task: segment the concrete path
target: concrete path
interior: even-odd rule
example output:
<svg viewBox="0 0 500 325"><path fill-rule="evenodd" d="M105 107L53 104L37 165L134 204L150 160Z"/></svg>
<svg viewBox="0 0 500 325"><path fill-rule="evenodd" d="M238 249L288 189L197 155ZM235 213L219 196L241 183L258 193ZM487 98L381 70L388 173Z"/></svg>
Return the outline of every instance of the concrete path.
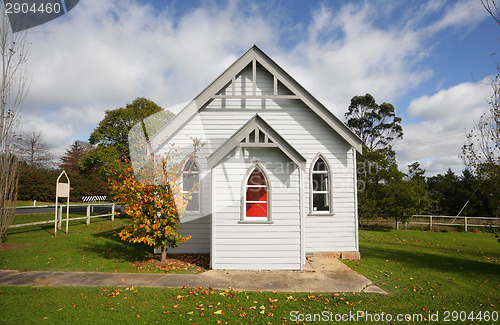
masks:
<svg viewBox="0 0 500 325"><path fill-rule="evenodd" d="M374 292L386 294L383 290L373 285L371 281L355 272L338 260L333 258L315 258L309 260L304 272L284 271L234 271L212 270L199 274L111 273L97 272L62 272L40 271L19 272L6 270L0 271L0 286L53 286L57 287L72 286L100 286L127 287L131 286L140 287L161 287L180 288L184 286L195 287L201 287L225 290L228 289L250 291L312 292Z"/></svg>

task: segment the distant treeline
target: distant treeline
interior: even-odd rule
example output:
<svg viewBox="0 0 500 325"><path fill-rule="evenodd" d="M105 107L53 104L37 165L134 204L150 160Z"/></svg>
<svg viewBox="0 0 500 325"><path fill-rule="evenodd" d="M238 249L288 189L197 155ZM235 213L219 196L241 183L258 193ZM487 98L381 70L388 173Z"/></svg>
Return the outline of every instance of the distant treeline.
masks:
<svg viewBox="0 0 500 325"><path fill-rule="evenodd" d="M34 200L48 202L55 202L55 193L56 181L62 170L63 169L50 169L31 166L24 164L20 167L19 173L18 200ZM77 171L70 169L66 171L70 179L71 190L70 195L70 200L74 202L81 200L82 196L89 195L103 195L108 196L109 192L108 186L106 180L96 175L84 175Z"/></svg>

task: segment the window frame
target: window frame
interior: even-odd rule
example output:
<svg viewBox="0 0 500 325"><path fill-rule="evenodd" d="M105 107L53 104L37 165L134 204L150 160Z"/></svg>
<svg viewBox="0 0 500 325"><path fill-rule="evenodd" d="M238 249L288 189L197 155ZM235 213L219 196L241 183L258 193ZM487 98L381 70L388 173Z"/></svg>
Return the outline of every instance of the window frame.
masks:
<svg viewBox="0 0 500 325"><path fill-rule="evenodd" d="M189 174L190 169L186 171L186 168L191 161L194 164L191 166L196 166L196 171L191 170L191 174L197 174L197 182L199 186L198 190L193 192L192 194L198 194L198 203L197 210L187 210L187 205L186 207L186 211L185 211L187 215L196 215L201 214L201 167L197 159L188 159L185 163L182 172L181 193L187 193L189 192L184 190L184 185L185 175Z"/></svg>
<svg viewBox="0 0 500 325"><path fill-rule="evenodd" d="M315 156L310 165L309 174L309 215L325 215L329 216L334 215L333 202L333 185L332 168L327 158L320 152ZM314 211L313 200L314 194L326 194L329 201L328 211ZM313 174L326 174L328 181L328 191L315 191L313 185ZM314 167L319 159L322 159L326 166L327 170L326 172L315 172Z"/></svg>
<svg viewBox="0 0 500 325"><path fill-rule="evenodd" d="M241 214L240 219L238 223L243 224L270 224L274 223L272 219L272 188L270 180L266 171L264 167L260 163L256 162L249 167L246 172L242 182L241 191ZM253 172L256 168L260 171L264 178L266 184L267 192L267 217L246 217L246 211L247 199L246 194L248 183L249 178Z"/></svg>

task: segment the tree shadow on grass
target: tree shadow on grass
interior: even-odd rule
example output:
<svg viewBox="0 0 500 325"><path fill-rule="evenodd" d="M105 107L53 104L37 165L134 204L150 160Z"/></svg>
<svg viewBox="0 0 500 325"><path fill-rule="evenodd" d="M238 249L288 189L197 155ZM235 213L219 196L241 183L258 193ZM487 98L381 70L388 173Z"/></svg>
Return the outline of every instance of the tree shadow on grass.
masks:
<svg viewBox="0 0 500 325"><path fill-rule="evenodd" d="M364 225L359 227L360 230L378 232L388 232L395 229L390 226L386 225L372 224L374 225Z"/></svg>
<svg viewBox="0 0 500 325"><path fill-rule="evenodd" d="M10 235L14 236L15 235L31 233L43 231L52 236L56 235L55 234L54 229L54 223L49 223L45 224L17 227L11 228L8 229L8 236ZM61 228L57 230L57 234L61 233L65 234L66 228L65 221L64 221ZM71 223L70 220L69 228L69 232L71 235L71 228L82 223L81 221Z"/></svg>
<svg viewBox="0 0 500 325"><path fill-rule="evenodd" d="M395 262L399 262L403 265L408 265L412 267L431 270L444 273L450 273L491 276L493 278L497 278L500 273L500 264L477 261L444 254L434 254L421 251L414 251L391 249L386 249L379 246L377 247L361 247L361 256L384 260L389 260Z"/></svg>
<svg viewBox="0 0 500 325"><path fill-rule="evenodd" d="M464 260L472 258L481 258L485 257L483 251L474 248L462 247L465 245L457 246L453 245L452 240L448 243L443 241L433 242L426 241L426 239L422 239L409 237L398 237L400 242L390 241L385 238L380 237L378 241L378 247L384 247L382 246L390 247L389 251L397 251L402 253L413 252L421 253L419 252L425 252L428 254L429 251L439 252L437 253L429 253L436 256L447 255L455 256L459 254L468 256ZM499 257L497 253L495 256L498 260ZM431 231L426 233L432 235ZM456 248L463 249L460 251Z"/></svg>
<svg viewBox="0 0 500 325"><path fill-rule="evenodd" d="M121 240L118 234L124 227L119 228L106 231L92 234L93 237L102 239L97 242L89 243L85 249L95 253L102 257L102 258L119 262L134 262L141 261L148 258L153 258L154 256L152 247L145 244L137 243L132 243Z"/></svg>
<svg viewBox="0 0 500 325"><path fill-rule="evenodd" d="M41 224L18 227L8 228L8 235L16 235L29 233L43 231L53 236L55 235L54 228L54 222L51 221L50 223ZM68 229L68 233L71 235L74 228L79 226L86 225L86 219L71 220L70 218ZM66 230L66 220L64 217L61 225L61 229L57 229L57 234L65 234Z"/></svg>
<svg viewBox="0 0 500 325"><path fill-rule="evenodd" d="M210 262L210 258L208 254L167 254L168 263L159 263L159 256L153 254L153 247L140 243L132 243L121 240L118 234L124 227L93 234L91 235L97 239L101 239L88 244L84 249L95 253L105 259L130 265L131 270L173 271L193 269L192 271L196 273L209 269Z"/></svg>

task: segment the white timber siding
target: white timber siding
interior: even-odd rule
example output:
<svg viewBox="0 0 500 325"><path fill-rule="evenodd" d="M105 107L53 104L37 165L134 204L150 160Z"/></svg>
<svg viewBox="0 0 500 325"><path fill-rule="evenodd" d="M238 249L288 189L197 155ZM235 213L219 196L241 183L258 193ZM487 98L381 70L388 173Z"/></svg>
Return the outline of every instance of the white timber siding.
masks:
<svg viewBox="0 0 500 325"><path fill-rule="evenodd" d="M299 270L301 266L300 245L299 183L298 167L285 155L277 148L258 149L254 148L236 148L230 155L217 166L215 189L216 211L214 211L215 233L213 237L215 241L215 257L212 268L217 269L292 269ZM273 224L257 224L240 223L242 208L242 188L247 170L258 160L268 176L268 194L271 199L268 206Z"/></svg>
<svg viewBox="0 0 500 325"><path fill-rule="evenodd" d="M211 212L212 200L210 172L207 168L207 157L215 151L250 119L257 114L307 160L303 181L303 211L305 223L305 252L357 251L357 225L355 203L355 166L353 149L345 140L299 99L267 98L215 98L202 107L190 120L173 134L169 141L181 146L190 146L188 136L201 138L205 145L199 154L199 163L203 177L200 190L202 206L201 216L208 216ZM268 234L266 245L278 251L289 246L288 255L282 255L283 265L294 265L297 257L294 252L299 252L299 232L296 239L289 237L288 231L299 231L299 219L290 211L290 221L283 214L292 209L292 201L299 205L298 191L272 197L273 219L276 223L269 225L227 224L232 217L236 223L240 216L241 182L251 162L247 162L243 165L233 164L230 158L217 166L217 177L215 181L217 190L225 191L224 198L225 210L217 211L215 228L217 233L216 252L216 267L223 265L229 268L241 268L243 264L237 265L232 256L246 252L245 268L260 268L269 264L261 262L276 255L270 250L253 250L252 245L255 234ZM324 216L310 215L310 175L311 161L321 152L331 165L333 194L333 215ZM251 63L223 89L217 94L222 95L253 95L253 72ZM255 89L255 94L272 95L277 84L277 95L288 95L292 93L257 63ZM289 159L276 148L265 148L259 156L260 162L265 165L264 158L277 159L276 150L283 160ZM234 239L240 239L240 243L248 243L248 246L234 245ZM279 183L272 171L266 170L267 174L275 181ZM280 218L275 219L274 214L277 206ZM298 170L291 177L298 181ZM210 235L210 227L207 223L206 233ZM219 245L230 249L219 251ZM239 238L227 238L238 234ZM291 224L286 226L282 222ZM227 237L218 237L223 234ZM240 229L246 230L240 233Z"/></svg>
<svg viewBox="0 0 500 325"><path fill-rule="evenodd" d="M180 219L180 223L179 234L186 236L190 236L192 238L176 247L167 249L169 253L185 253L192 254L201 253L206 254L210 253L210 235L211 213L211 193L208 189L210 188L211 176L206 169L206 159L197 159L200 169L200 213L194 214L190 214ZM188 147L188 140L183 144Z"/></svg>
<svg viewBox="0 0 500 325"><path fill-rule="evenodd" d="M186 236L191 236L192 238L175 248L170 248L166 251L169 253L182 253L193 254L202 253L206 254L210 253L210 216L205 216L197 218L190 218L190 220L181 220L181 225L179 230L179 234Z"/></svg>
<svg viewBox="0 0 500 325"><path fill-rule="evenodd" d="M337 252L358 251L357 238L357 228L355 192L355 163L353 153L353 149L343 152L344 159L344 163L339 163L339 157L334 157L332 152L321 152L330 161L332 178L333 215L315 215L310 213L310 195L309 191L310 181L309 175L313 157L308 157L307 170L306 192L305 204L306 208L305 225L305 249L306 253L319 252Z"/></svg>

